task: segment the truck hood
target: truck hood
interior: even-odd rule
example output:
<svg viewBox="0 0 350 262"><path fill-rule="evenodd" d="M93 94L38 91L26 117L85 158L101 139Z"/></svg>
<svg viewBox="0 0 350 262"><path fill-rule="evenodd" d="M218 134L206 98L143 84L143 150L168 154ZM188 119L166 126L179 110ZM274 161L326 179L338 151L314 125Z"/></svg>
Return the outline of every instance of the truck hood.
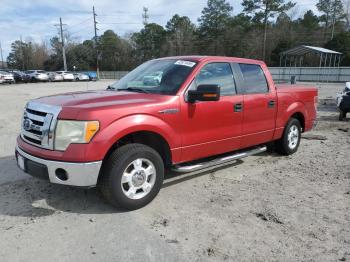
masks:
<svg viewBox="0 0 350 262"><path fill-rule="evenodd" d="M175 97L171 96L154 94L148 94L132 92L118 91L87 91L85 92L80 92L68 93L44 97L35 100L35 102L49 105L53 105L62 107L62 110L60 114L60 118L71 119L78 119L78 116L85 117L91 113L111 111L110 109L116 110L120 112L126 110L119 110L121 109L125 109L130 112L134 111L143 112L146 104L148 108L153 107L158 107Z"/></svg>
<svg viewBox="0 0 350 262"><path fill-rule="evenodd" d="M44 97L34 100L37 102L50 105L60 106L63 108L68 107L73 108L73 107L82 109L87 108L93 108L113 106L119 106L136 104L149 104L155 102L159 102L165 96L154 94L148 94L129 92L105 91L88 91L84 92L80 92L68 93Z"/></svg>

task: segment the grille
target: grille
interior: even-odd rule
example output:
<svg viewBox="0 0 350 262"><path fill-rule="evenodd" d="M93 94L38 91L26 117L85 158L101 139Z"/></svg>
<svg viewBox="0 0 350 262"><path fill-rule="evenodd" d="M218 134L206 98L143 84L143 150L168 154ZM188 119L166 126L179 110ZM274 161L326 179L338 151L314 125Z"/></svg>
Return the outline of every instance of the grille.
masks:
<svg viewBox="0 0 350 262"><path fill-rule="evenodd" d="M53 150L54 138L54 133L58 115L61 110L61 107L42 104L34 102L29 102L26 106L24 111L22 123L21 133L21 137L27 142L36 146L44 148Z"/></svg>

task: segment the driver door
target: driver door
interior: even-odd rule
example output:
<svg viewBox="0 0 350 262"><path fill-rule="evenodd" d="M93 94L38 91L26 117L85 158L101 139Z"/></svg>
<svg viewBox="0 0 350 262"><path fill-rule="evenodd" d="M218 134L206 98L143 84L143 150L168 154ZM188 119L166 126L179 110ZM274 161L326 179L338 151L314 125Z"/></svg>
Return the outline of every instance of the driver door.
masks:
<svg viewBox="0 0 350 262"><path fill-rule="evenodd" d="M185 98L181 103L182 135L182 154L181 162L185 162L235 150L240 148L240 140L243 115L242 116L243 96L237 93L236 86L232 69L230 63L216 62L204 65L189 87L190 90L195 90L200 85L210 84L219 85L221 94L219 101L198 101L194 103L188 103Z"/></svg>

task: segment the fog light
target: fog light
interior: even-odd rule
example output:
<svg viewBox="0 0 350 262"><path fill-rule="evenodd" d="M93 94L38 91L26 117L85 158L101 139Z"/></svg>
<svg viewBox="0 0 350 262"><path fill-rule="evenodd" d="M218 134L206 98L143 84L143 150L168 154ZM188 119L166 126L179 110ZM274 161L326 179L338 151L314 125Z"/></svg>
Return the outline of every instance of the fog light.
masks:
<svg viewBox="0 0 350 262"><path fill-rule="evenodd" d="M57 170L56 168L55 174L58 179L62 181L66 181L68 180L68 176L67 172L63 169L62 168L58 168Z"/></svg>

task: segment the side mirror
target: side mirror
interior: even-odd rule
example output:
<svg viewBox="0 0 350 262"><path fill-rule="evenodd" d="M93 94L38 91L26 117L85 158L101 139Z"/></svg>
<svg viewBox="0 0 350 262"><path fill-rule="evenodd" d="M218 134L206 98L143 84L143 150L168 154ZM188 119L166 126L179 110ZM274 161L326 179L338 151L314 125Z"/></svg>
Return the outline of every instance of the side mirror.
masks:
<svg viewBox="0 0 350 262"><path fill-rule="evenodd" d="M199 85L197 88L197 90L189 90L188 93L188 102L190 103L194 103L197 101L219 101L220 97L220 87L217 85Z"/></svg>

